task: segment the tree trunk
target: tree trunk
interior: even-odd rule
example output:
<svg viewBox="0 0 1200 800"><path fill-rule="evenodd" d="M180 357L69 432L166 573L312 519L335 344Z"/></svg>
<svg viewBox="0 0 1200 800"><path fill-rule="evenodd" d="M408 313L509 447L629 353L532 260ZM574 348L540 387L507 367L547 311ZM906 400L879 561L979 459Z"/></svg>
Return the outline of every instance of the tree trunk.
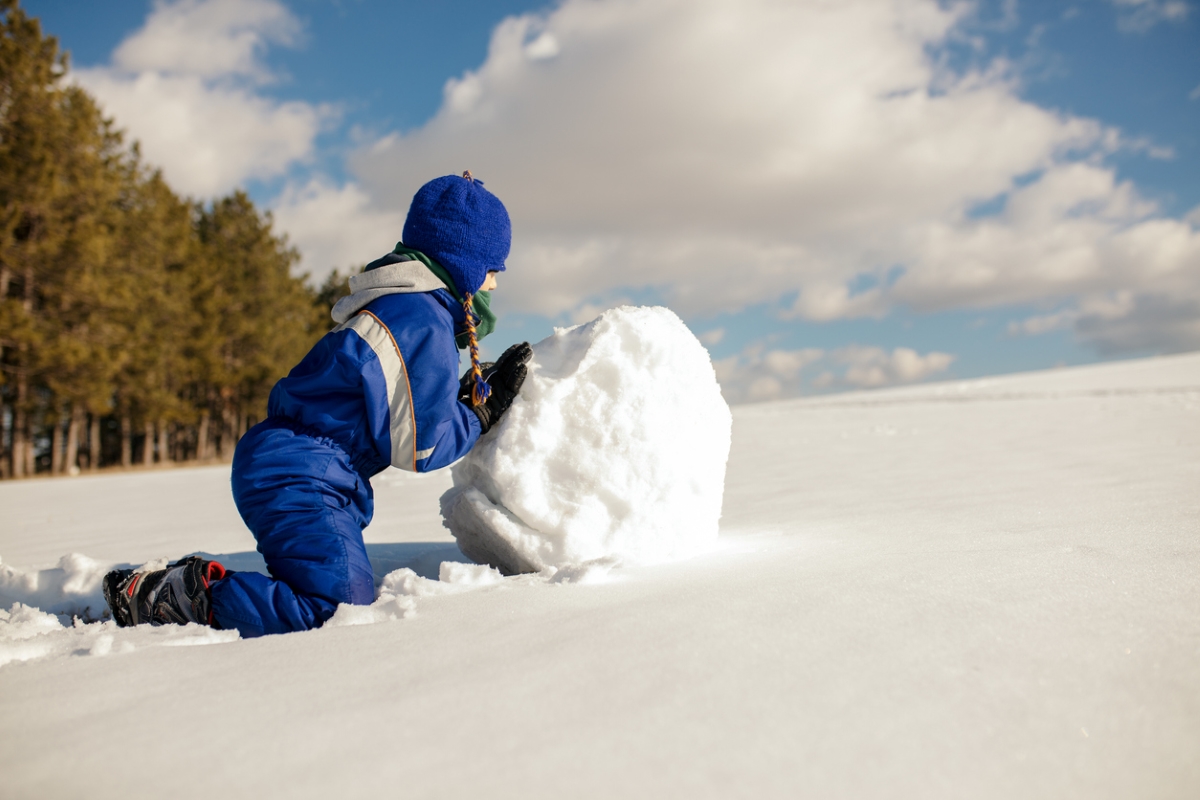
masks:
<svg viewBox="0 0 1200 800"><path fill-rule="evenodd" d="M27 412L28 394L28 376L26 372L30 361L27 344L18 345L18 358L17 387L14 418L12 452L14 477L31 476L34 470L30 468L33 454L30 419ZM34 273L32 267L26 266L24 273L24 280L22 306L27 315L33 315Z"/></svg>
<svg viewBox="0 0 1200 800"><path fill-rule="evenodd" d="M198 433L196 449L196 460L203 461L207 460L209 453L208 441L210 424L210 411L206 408L202 413Z"/></svg>
<svg viewBox="0 0 1200 800"><path fill-rule="evenodd" d="M232 455L233 445L235 441L235 427L237 424L237 418L234 414L233 410L227 406L222 413L222 421L218 452L218 456L221 461L227 461Z"/></svg>
<svg viewBox="0 0 1200 800"><path fill-rule="evenodd" d="M158 434L157 448L159 463L164 464L168 462L170 458L169 445L168 426L165 420L160 419L157 424L157 436Z"/></svg>
<svg viewBox="0 0 1200 800"><path fill-rule="evenodd" d="M100 435L101 431L100 426L100 418L98 414L92 413L89 428L89 471L96 471L100 465L100 452L101 446Z"/></svg>
<svg viewBox="0 0 1200 800"><path fill-rule="evenodd" d="M121 443L121 463L123 467L127 468L132 465L132 422L128 414L122 414L120 421Z"/></svg>
<svg viewBox="0 0 1200 800"><path fill-rule="evenodd" d="M27 431L25 449L25 474L30 477L34 476L36 472L36 456L34 444L34 428L32 415L27 415Z"/></svg>
<svg viewBox="0 0 1200 800"><path fill-rule="evenodd" d="M9 444L11 440L10 435L11 418L8 414L8 406L0 396L0 479L6 479L10 477L10 469L11 465Z"/></svg>
<svg viewBox="0 0 1200 800"><path fill-rule="evenodd" d="M83 407L77 402L72 404L67 436L67 448L65 460L65 468L68 474L78 474L79 468L79 452L80 434L84 416Z"/></svg>
<svg viewBox="0 0 1200 800"><path fill-rule="evenodd" d="M155 431L153 423L147 419L144 423L144 443L142 455L142 462L143 466L152 466L154 459L154 445Z"/></svg>
<svg viewBox="0 0 1200 800"><path fill-rule="evenodd" d="M12 444L10 452L10 469L12 477L19 478L24 476L25 453L24 438L21 429L24 423L24 415L19 412L14 412L14 424L12 434Z"/></svg>
<svg viewBox="0 0 1200 800"><path fill-rule="evenodd" d="M5 416L6 404L0 401L0 479L11 478L11 442L9 425L12 418ZM11 272L8 266L0 264L0 304L8 297ZM4 347L0 342L0 363L3 363Z"/></svg>
<svg viewBox="0 0 1200 800"><path fill-rule="evenodd" d="M59 418L54 425L52 436L51 471L51 475L60 475L64 470L63 450L64 440L64 432L63 419Z"/></svg>
<svg viewBox="0 0 1200 800"><path fill-rule="evenodd" d="M17 388L13 414L13 420L11 454L11 473L15 479L26 475L26 450L28 446L28 416L25 409L28 392L28 380L23 370L17 373Z"/></svg>

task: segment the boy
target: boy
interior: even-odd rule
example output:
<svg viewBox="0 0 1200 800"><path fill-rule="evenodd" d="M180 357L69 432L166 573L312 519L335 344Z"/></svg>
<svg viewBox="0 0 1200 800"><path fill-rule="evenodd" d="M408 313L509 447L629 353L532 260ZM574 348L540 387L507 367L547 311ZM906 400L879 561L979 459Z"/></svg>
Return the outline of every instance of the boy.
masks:
<svg viewBox="0 0 1200 800"><path fill-rule="evenodd" d="M105 597L119 626L195 622L238 631L245 637L310 629L325 623L339 603L368 604L374 600L374 580L361 533L372 518L373 496L369 478L390 465L420 473L441 468L462 457L508 408L524 380L531 350L527 342L512 347L493 365L479 365L477 340L490 333L496 323L488 301L510 250L511 222L502 203L468 173L431 180L415 194L403 230L403 243L350 279L351 293L332 309L336 327L271 391L267 419L250 429L236 447L231 476L235 504L257 541L271 577L254 572L228 572L220 564L192 556L155 572L112 571L104 579ZM459 381L457 349L470 348L471 368Z"/></svg>

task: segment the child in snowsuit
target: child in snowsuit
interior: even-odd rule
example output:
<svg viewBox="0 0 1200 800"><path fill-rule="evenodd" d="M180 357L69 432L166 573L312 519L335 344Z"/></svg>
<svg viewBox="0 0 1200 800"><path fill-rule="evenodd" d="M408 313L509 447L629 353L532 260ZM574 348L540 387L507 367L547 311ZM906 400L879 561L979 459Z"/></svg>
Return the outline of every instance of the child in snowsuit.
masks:
<svg viewBox="0 0 1200 800"><path fill-rule="evenodd" d="M493 330L495 319L488 306L496 272L504 271L511 240L510 220L503 204L468 173L429 181L414 197L403 230L403 242L349 281L352 294L336 303L332 315L337 324L270 393L267 418L247 432L237 446L232 469L232 490L239 512L256 539L270 574L226 571L220 564L194 556L153 572L112 571L105 577L104 592L118 625L196 622L239 631L245 637L317 628L331 617L339 603L370 604L374 597L374 579L361 534L373 515L373 493L368 479L390 465L417 473L438 469L462 457L506 411L522 384L531 352L528 343L512 346L495 364L479 365L477 341ZM470 350L471 368L459 381L457 349Z"/></svg>

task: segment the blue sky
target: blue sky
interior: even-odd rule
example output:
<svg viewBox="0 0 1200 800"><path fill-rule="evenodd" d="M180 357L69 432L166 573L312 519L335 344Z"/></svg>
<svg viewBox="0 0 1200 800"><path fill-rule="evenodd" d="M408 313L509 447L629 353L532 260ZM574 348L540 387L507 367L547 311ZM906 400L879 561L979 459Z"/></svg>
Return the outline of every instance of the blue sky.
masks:
<svg viewBox="0 0 1200 800"><path fill-rule="evenodd" d="M397 239L407 199L426 178L470 166L511 207L516 238L509 270L495 303L504 316L490 348L546 334L552 324L582 321L616 302L660 302L675 308L710 347L728 396L742 401L1038 368L1200 348L1200 7L1180 0L1082 0L1078 2L844 3L831 12L820 4L659 0L640 3L409 2L230 0L105 4L43 0L24 4L72 54L73 70L180 190L203 197L244 186L301 248L314 275L373 259Z"/></svg>

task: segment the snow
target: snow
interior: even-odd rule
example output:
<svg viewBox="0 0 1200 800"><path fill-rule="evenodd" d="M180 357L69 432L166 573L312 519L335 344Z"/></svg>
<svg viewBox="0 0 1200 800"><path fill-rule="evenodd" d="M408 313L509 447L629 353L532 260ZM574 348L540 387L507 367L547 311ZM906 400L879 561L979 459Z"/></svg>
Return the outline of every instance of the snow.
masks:
<svg viewBox="0 0 1200 800"><path fill-rule="evenodd" d="M6 608L14 602L24 602L46 612L64 617L63 621L68 623L76 616L87 622L97 621L107 615L107 606L101 590L101 579L113 565L74 553L63 556L54 567L24 569L0 563L0 607ZM0 636L0 649L4 640Z"/></svg>
<svg viewBox="0 0 1200 800"><path fill-rule="evenodd" d="M228 469L212 467L0 483L0 540L6 606L0 629L6 647L38 650L0 666L0 797L124 797L144 786L167 786L178 797L228 796L748 797L1192 798L1200 784L1200 353L1025 375L736 407L719 537L713 549L681 561L559 573L508 577L464 561L437 513L451 476L386 473L375 479L377 517L365 535L380 584L380 606L357 611L376 624L342 624L303 634L225 641L201 627L116 630L108 622L64 626L48 607L88 593L89 561L62 555L81 552L97 562L141 563L201 549L247 568L260 563L228 497Z"/></svg>
<svg viewBox="0 0 1200 800"><path fill-rule="evenodd" d="M647 564L695 554L717 538L732 418L718 386L708 352L669 308L625 306L608 311L587 324L559 330L534 346L527 379L508 413L453 470L454 488L441 499L442 513L462 552L477 562L492 564L508 575L588 565Z"/></svg>
<svg viewBox="0 0 1200 800"><path fill-rule="evenodd" d="M368 606L341 605L327 625L338 626L372 624L405 618L414 614L416 609L414 598L456 593L494 585L502 581L503 577L499 571L486 565L457 562L442 562L439 566L437 581L424 577L408 566L386 574L379 585L375 602Z"/></svg>
<svg viewBox="0 0 1200 800"><path fill-rule="evenodd" d="M13 662L52 658L67 658L83 656L106 656L114 653L125 654L152 646L187 646L229 642L239 638L236 631L220 631L198 625L152 627L146 626L123 631L110 621L85 624L81 619L66 627L56 615L16 602L8 611L0 610L0 666Z"/></svg>

